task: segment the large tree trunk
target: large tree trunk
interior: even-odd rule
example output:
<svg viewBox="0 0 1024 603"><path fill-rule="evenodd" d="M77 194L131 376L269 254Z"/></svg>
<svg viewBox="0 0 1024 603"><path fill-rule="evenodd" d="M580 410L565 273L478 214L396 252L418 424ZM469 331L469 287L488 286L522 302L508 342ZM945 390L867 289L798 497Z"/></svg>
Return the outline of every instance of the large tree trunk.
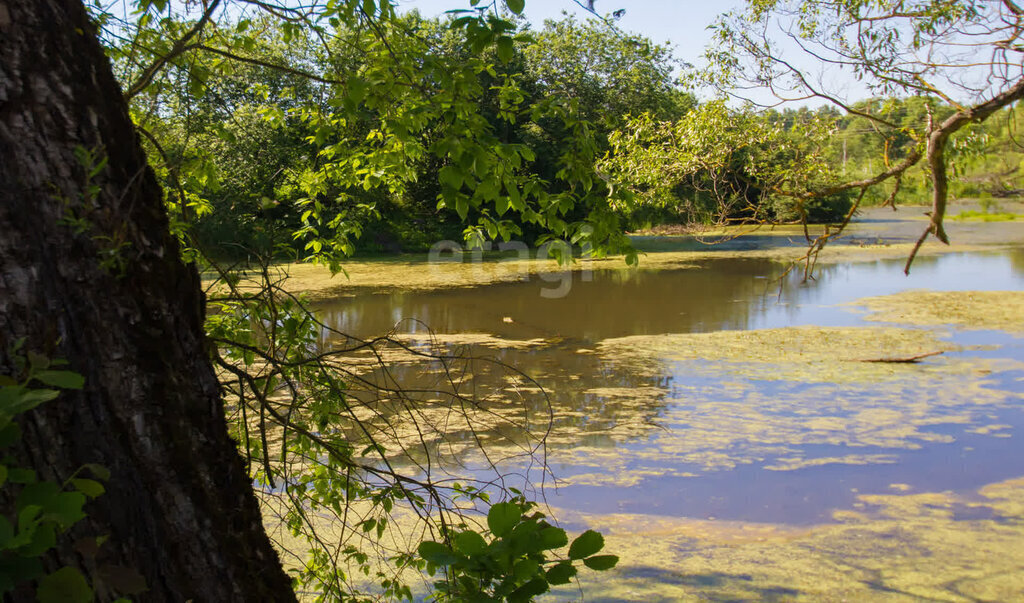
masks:
<svg viewBox="0 0 1024 603"><path fill-rule="evenodd" d="M87 505L88 517L76 531L96 536L110 535L101 548L101 562L133 568L145 578L149 590L141 599L161 601L257 601L294 599L288 579L261 526L257 500L227 430L203 331L204 304L195 267L182 265L162 204L160 187L145 161L119 88L79 0L0 0L0 355L0 372L11 372L8 344L24 336L30 349L69 360L71 369L85 376L86 387L39 408L21 421L24 434L19 454L46 479L63 480L84 463L101 463L113 473L105 494ZM48 563L93 568L70 545L62 545ZM91 179L75 149L86 150L110 163Z"/></svg>

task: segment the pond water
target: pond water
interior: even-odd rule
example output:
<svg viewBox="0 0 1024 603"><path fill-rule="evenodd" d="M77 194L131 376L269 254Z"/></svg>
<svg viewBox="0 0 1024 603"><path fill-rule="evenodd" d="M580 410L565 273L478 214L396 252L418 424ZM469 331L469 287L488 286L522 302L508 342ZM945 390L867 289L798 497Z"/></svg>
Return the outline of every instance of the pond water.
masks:
<svg viewBox="0 0 1024 603"><path fill-rule="evenodd" d="M632 365L589 351L603 340L625 336L763 329L801 325L839 327L869 325L850 303L864 297L890 294L909 289L952 290L1024 290L1024 250L919 257L909 277L902 274L902 260L823 265L814 280L803 284L796 273L779 279L786 267L767 260L733 258L705 260L680 270L609 270L574 275L568 296L553 299L542 295L553 283L539 280L424 292L366 293L321 304L318 311L326 324L355 337L368 337L385 332L450 334L484 333L498 337L485 345L448 345L445 350L499 360L534 378L546 391L554 414L547 463L562 485L545 493L553 506L595 513L620 512L794 524L826 521L834 510L851 506L861 493L889 491L893 483L914 489L965 492L1002 479L1024 475L1024 439L1009 436L1024 426L1024 414L1016 404L991 404L982 412L964 412L976 403L966 383L977 386L978 376L937 372L922 383L869 383L843 387L734 374L720 364L701 360L654 362L655 370L631 371ZM925 416L926 433L886 440L791 437L762 438L713 433L735 419L736 404L759 405L776 418L806 414L804 407L839 395L850 400L831 410L830 417L848 417L862 404L877 409L879 396L891 396L893 409L907 406L899 397L930 396L960 387L965 395L941 400L942 412ZM996 330L949 333L947 340L970 347L999 347L951 352L946 357L1006 358L1024 362L1024 341ZM501 365L477 364L473 387L481 398L491 397L508 385ZM391 367L392 377L412 388L432 379L428 365L412 362ZM1024 392L1020 370L984 372L983 388ZM527 347L504 346L502 341L543 340ZM471 458L462 456L463 470L480 471ZM780 468L780 458L801 460L793 468ZM471 437L457 429L449 439ZM814 459L841 459L815 465Z"/></svg>
<svg viewBox="0 0 1024 603"><path fill-rule="evenodd" d="M607 270L572 274L567 296L553 298L543 293L557 285L550 279L431 291L366 293L320 303L318 313L327 326L363 339L391 331L401 334L413 349L436 350L463 360L396 357L386 370L364 374L423 393L422 403L451 407L437 391L446 387L477 401L487 417L474 424L424 412L426 453L409 452L406 466L448 477L473 476L486 482L492 462L509 475L506 485L521 486L526 478L546 486L532 493L569 515L569 529L588 526L582 518L623 516L802 527L832 525L845 512L870 512L873 495L945 493L959 498L945 506L952 521L1011 520L977 501L979 488L1024 475L1024 337L996 330L962 330L941 326L885 325L870 321L855 300L915 289L939 291L1024 291L1024 250L960 253L918 258L909 277L902 274L903 259L821 265L816 280L804 283L781 264L767 260L731 258L701 260L682 270ZM833 337L835 356L854 355L874 337L894 337L914 353L945 352L913 364L874 364L834 360L828 345L793 361L792 348ZM748 333L761 355L751 360L732 355L738 334ZM545 475L536 457L539 438L546 437ZM620 574L646 580L644 567ZM325 334L329 346L347 344ZM478 452L480 443L491 452L486 459ZM676 553L691 545L675 543ZM533 438L518 432L532 428Z"/></svg>
<svg viewBox="0 0 1024 603"><path fill-rule="evenodd" d="M568 295L556 299L542 294L557 288L552 282L535 278L531 281L429 291L366 293L321 303L318 308L325 323L355 337L372 337L396 328L404 333L430 329L437 333L488 333L513 339L552 338L559 337L587 343L629 335L765 328L802 324L830 325L859 324L854 314L834 306L868 296L883 295L910 289L951 290L1015 290L1024 287L1024 249L983 253L950 254L917 258L909 276L903 275L903 259L821 265L814 280L801 284L801 274L792 273L780 285L779 278L787 266L765 259L722 258L695 262L692 268L673 270L599 270L587 275L575 272Z"/></svg>

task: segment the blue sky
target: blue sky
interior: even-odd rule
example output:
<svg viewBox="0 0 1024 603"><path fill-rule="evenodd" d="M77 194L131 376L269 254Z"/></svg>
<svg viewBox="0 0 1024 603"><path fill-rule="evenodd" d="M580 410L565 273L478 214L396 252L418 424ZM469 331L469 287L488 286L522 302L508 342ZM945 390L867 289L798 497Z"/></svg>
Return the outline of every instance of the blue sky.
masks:
<svg viewBox="0 0 1024 603"><path fill-rule="evenodd" d="M696 62L710 36L706 28L718 14L743 3L731 0L696 1L692 0L595 0L595 9L602 15L623 7L627 11L617 24L625 30L644 35L658 43L670 42L675 48L674 56L684 61ZM546 19L557 19L562 11L576 14L582 18L589 14L571 0L526 0L525 14L532 24L539 25ZM447 10L470 7L468 0L395 0L400 9L417 9L425 16L436 16Z"/></svg>
<svg viewBox="0 0 1024 603"><path fill-rule="evenodd" d="M745 0L594 0L596 10L603 15L619 9L626 9L625 13L617 23L624 30L646 36L657 43L672 47L674 58L700 66L702 53L712 36L707 28L721 13L745 6ZM563 11L583 19L592 15L573 0L525 0L525 17L537 27L546 19L559 19ZM400 11L416 9L426 17L438 16L449 10L470 8L470 0L392 0ZM748 91L743 92L743 97L765 104L774 104L777 100L766 91ZM109 4L115 13L125 9L126 0L102 0L104 4ZM835 73L829 76L848 86L854 82L847 74ZM706 99L714 95L711 91L697 90L698 96ZM825 103L818 101L799 101L793 104L821 105ZM856 98L866 96L862 93L852 95ZM183 3L187 0L175 0L175 4ZM491 0L483 0L482 4L489 4ZM299 0L285 0L286 4ZM798 57L797 64L802 62Z"/></svg>
<svg viewBox="0 0 1024 603"><path fill-rule="evenodd" d="M711 37L711 33L707 28L721 13L741 7L746 3L742 0L595 0L595 9L603 15L624 7L627 11L618 22L619 27L627 31L644 35L657 43L666 44L673 48L673 54L677 59L699 65L703 52ZM558 19L563 11L585 18L590 14L572 0L526 0L525 17L537 27L546 19ZM469 7L469 0L393 0L401 11L416 9L425 16L438 16L449 10ZM778 100L766 91L748 91L743 92L743 97L768 105L775 104ZM804 104L816 106L826 103L820 100L803 100L789 106ZM697 91L699 97L707 98L714 95L711 91ZM853 81L842 74L839 81Z"/></svg>

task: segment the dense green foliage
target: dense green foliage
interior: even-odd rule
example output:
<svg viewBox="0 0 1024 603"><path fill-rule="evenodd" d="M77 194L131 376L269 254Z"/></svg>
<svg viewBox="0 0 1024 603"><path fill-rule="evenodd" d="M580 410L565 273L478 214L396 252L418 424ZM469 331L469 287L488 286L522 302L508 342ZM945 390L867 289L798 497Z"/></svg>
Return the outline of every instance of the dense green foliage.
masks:
<svg viewBox="0 0 1024 603"><path fill-rule="evenodd" d="M833 121L817 117L786 122L777 115L731 110L722 101L705 103L676 122L655 121L648 113L630 120L624 130L615 132L612 137L613 152L601 163L614 181L638 191L622 210L641 204L674 208L687 222L772 221L803 219L817 221L841 218L841 203L832 203L830 210L814 215L803 201L802 193L823 186L834 179L833 171L824 154L833 133Z"/></svg>
<svg viewBox="0 0 1024 603"><path fill-rule="evenodd" d="M920 150L929 123L947 118L956 109L934 97L867 99L853 104L854 110L880 118L894 125L887 128L860 114L841 114L833 107L754 111L751 107L731 109L722 101L707 102L676 121L660 120L648 113L631 118L611 135L612 151L598 164L616 183L633 191L617 209L625 215L653 215L647 208L655 208L660 219L689 223L750 221L759 222L842 222L857 197L851 188L820 194L845 182L869 179ZM985 198L1018 194L1021 187L1019 168L1024 155L1016 137L1020 122L1012 106L982 124L972 124L951 137L948 153L952 197ZM930 201L931 181L927 166L916 163L894 180L867 187L861 205L875 205L894 201L894 187L899 183L899 202L919 205Z"/></svg>
<svg viewBox="0 0 1024 603"><path fill-rule="evenodd" d="M207 26L202 46L219 50L170 67L135 99L136 120L164 158L163 172L172 207L193 226L192 236L207 251L227 257L287 249L294 255L330 260L352 253L357 238L369 250L423 249L443 238L506 240L523 235L533 242L547 233L615 251L625 247L617 214L608 211L607 190L593 172L593 162L607 147L607 134L632 111L651 111L668 118L680 117L694 102L673 84L672 60L666 49L596 22L549 22L537 33L497 18L462 17L451 22L422 19L415 13L368 24L338 22L325 34L291 28L267 16ZM135 46L116 46L114 56L126 83L136 78ZM161 29L183 29L185 25L161 22Z"/></svg>
<svg viewBox="0 0 1024 603"><path fill-rule="evenodd" d="M137 120L166 158L161 166L172 206L189 225L194 242L218 257L244 257L271 252L332 262L355 251L423 250L439 240L465 238L471 242L523 238L534 244L552 235L613 252L628 248L618 232L653 222L842 220L855 195L851 192L810 199L812 192L850 179L870 177L920 145L929 119L941 120L954 109L936 97L869 99L852 104L848 114L834 108L757 111L709 104L694 114L695 98L676 82L679 64L668 49L599 21L549 20L537 32L495 17L483 20L468 12L448 21L382 12L373 22L333 18L329 26L301 27L265 14L210 23L202 32L201 52L172 63L136 97ZM1005 119L958 133L953 145L954 195L979 195L1014 188L1006 153L996 166L992 151L1011 145ZM155 18L131 40L113 43L112 53L125 82L136 81L144 63L139 44L179 36L188 23ZM915 167L900 179L904 201L925 202L931 186L925 167ZM881 203L892 194L892 180L868 189L862 203ZM655 142L674 145L672 162L661 148L657 159L640 151Z"/></svg>
<svg viewBox="0 0 1024 603"><path fill-rule="evenodd" d="M436 599L443 601L528 601L549 591L551 585L568 584L578 571L576 561L591 569L600 571L613 568L619 559L612 555L598 555L604 545L603 536L590 529L569 543L565 530L551 525L542 513L533 510L537 505L520 497L490 506L487 518L490 541L472 528L451 533L448 542L424 541L418 548L419 555L427 562L427 572L433 575L441 568L446 573L445 580L436 583ZM565 560L549 559L545 553L569 545Z"/></svg>

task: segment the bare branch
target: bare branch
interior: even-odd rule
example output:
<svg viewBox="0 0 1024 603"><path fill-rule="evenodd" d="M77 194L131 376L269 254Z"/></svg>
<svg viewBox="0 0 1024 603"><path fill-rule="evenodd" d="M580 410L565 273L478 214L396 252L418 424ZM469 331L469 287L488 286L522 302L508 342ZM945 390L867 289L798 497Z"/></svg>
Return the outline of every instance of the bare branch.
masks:
<svg viewBox="0 0 1024 603"><path fill-rule="evenodd" d="M326 84L331 84L344 85L345 81L324 77L310 72L263 60L239 55L227 50L201 44L197 44L190 48L202 50L236 61L276 70Z"/></svg>

